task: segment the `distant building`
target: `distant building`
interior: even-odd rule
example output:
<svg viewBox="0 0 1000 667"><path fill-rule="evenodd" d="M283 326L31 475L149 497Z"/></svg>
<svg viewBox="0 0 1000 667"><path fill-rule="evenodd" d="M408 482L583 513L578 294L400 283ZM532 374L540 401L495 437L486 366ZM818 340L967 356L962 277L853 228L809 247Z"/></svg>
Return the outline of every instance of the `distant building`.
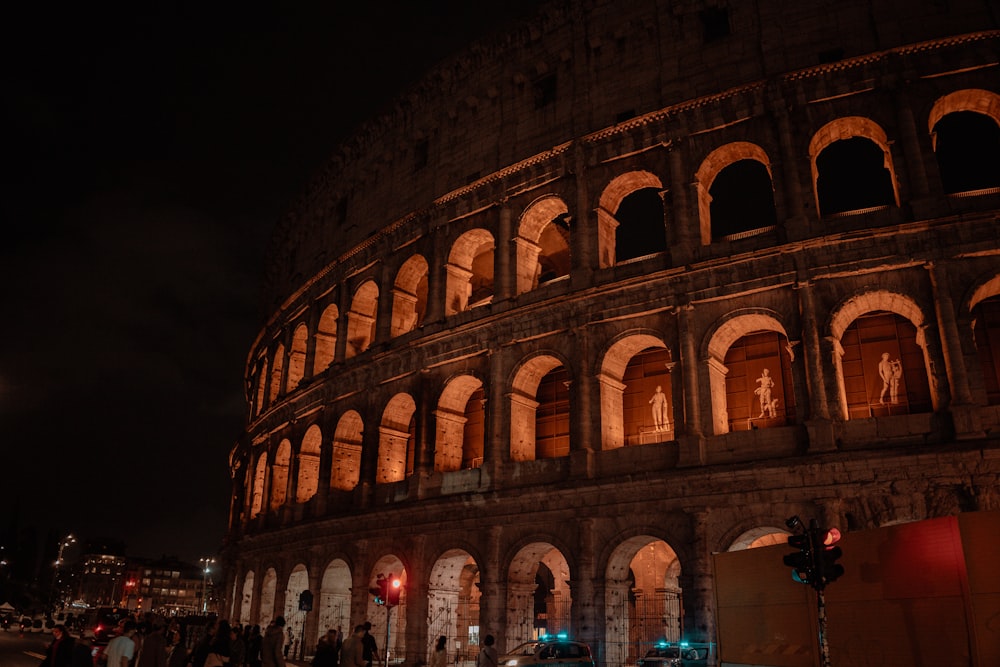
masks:
<svg viewBox="0 0 1000 667"><path fill-rule="evenodd" d="M200 568L172 557L157 559L130 558L126 571L120 604L131 609L139 609L170 616L201 612L204 599L211 600L213 591L211 581L204 577Z"/></svg>
<svg viewBox="0 0 1000 667"><path fill-rule="evenodd" d="M127 562L123 547L108 548L89 551L82 555L77 566L77 592L75 598L84 601L91 606L118 605L121 598Z"/></svg>

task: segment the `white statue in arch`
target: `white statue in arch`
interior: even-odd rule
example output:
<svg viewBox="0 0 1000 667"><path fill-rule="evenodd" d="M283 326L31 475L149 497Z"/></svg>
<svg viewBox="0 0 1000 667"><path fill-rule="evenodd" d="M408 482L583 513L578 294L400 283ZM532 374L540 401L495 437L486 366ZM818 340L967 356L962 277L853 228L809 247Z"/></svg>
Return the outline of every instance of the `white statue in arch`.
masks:
<svg viewBox="0 0 1000 667"><path fill-rule="evenodd" d="M771 377L767 368L762 370L762 376L757 378L756 382L759 386L753 391L759 398L760 407L761 411L758 418L762 418L766 415L772 418L776 416L776 409L778 402L777 398L772 398L772 389L775 385L774 381Z"/></svg>
<svg viewBox="0 0 1000 667"><path fill-rule="evenodd" d="M662 391L662 387L658 385L649 403L652 407L652 413L655 429L658 431L666 430L669 425L667 399L666 395Z"/></svg>
<svg viewBox="0 0 1000 667"><path fill-rule="evenodd" d="M898 392L900 380L902 376L902 368L900 359L890 360L890 353L884 352L879 363L878 368L879 375L882 380L883 384L880 396L879 403L884 405L887 392L889 394L890 402L894 404L898 403Z"/></svg>

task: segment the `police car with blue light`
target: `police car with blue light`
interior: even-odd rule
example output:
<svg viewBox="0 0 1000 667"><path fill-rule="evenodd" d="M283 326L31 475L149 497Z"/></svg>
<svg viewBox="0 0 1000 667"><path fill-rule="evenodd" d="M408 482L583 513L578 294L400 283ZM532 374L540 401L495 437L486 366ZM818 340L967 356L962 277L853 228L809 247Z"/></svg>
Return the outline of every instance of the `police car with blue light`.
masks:
<svg viewBox="0 0 1000 667"><path fill-rule="evenodd" d="M694 667L707 664L711 647L706 644L695 644L687 642L672 642L660 641L652 648L648 650L645 656L637 661L637 667Z"/></svg>
<svg viewBox="0 0 1000 667"><path fill-rule="evenodd" d="M557 635L545 635L536 640L519 645L500 659L500 667L520 667L540 665L563 667L594 667L595 663L589 646L582 642L570 640L564 632Z"/></svg>

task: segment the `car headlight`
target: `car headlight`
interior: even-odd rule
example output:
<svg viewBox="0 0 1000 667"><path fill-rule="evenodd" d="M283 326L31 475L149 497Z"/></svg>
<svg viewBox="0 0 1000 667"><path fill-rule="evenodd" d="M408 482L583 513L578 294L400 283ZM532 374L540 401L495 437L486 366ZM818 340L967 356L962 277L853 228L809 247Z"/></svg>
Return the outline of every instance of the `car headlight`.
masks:
<svg viewBox="0 0 1000 667"><path fill-rule="evenodd" d="M518 663L518 659L510 659L506 661L505 666L508 667L517 667Z"/></svg>

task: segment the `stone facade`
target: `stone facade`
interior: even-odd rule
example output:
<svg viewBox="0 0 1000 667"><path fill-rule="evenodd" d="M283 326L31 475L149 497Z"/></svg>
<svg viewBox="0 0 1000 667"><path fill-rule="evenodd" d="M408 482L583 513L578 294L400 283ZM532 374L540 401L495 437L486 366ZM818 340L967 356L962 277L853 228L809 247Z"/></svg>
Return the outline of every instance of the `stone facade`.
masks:
<svg viewBox="0 0 1000 667"><path fill-rule="evenodd" d="M566 630L591 644L601 665L626 665L656 639L713 640L711 553L784 542L786 518L796 514L850 531L1000 506L1000 167L999 17L990 2L870 2L806 3L594 2L546 4L535 20L478 44L440 66L349 140L278 228L268 275L272 315L247 356L247 432L231 453L234 494L226 551L229 618L258 624L282 613L309 648L322 628L370 620L394 659L424 660L437 635L449 636L449 660L472 660L479 637L493 633L502 651L543 631ZM368 594L379 573L404 577L403 603L388 614ZM299 591L314 593L313 611L298 611ZM663 388L665 414L651 415L656 388Z"/></svg>

